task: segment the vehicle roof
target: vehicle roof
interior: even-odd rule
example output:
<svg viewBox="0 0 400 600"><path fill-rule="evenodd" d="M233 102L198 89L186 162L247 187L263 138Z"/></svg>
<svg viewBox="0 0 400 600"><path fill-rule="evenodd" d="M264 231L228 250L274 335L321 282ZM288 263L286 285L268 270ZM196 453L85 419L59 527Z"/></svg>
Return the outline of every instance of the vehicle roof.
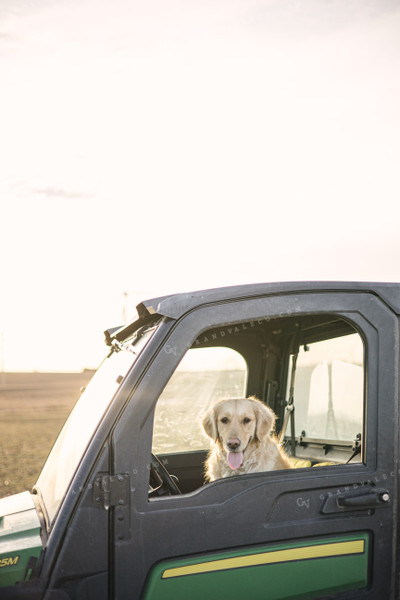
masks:
<svg viewBox="0 0 400 600"><path fill-rule="evenodd" d="M211 303L282 293L298 293L314 291L340 291L369 292L381 298L396 314L400 314L400 283L382 283L326 281L301 281L299 282L278 282L249 284L209 289L185 293L174 294L142 301L137 307L138 314L140 319L146 319L153 315L158 315L178 319L186 313L200 306Z"/></svg>
<svg viewBox="0 0 400 600"><path fill-rule="evenodd" d="M218 302L231 301L277 294L298 294L306 292L341 292L370 293L380 298L392 310L400 316L400 283L361 282L339 281L299 281L295 282L282 282L258 283L224 287L175 294L144 300L137 305L138 319L121 327L112 328L105 331L105 343L111 347L113 340L123 340L140 328L148 324L158 317L166 317L176 320L192 310L201 306Z"/></svg>

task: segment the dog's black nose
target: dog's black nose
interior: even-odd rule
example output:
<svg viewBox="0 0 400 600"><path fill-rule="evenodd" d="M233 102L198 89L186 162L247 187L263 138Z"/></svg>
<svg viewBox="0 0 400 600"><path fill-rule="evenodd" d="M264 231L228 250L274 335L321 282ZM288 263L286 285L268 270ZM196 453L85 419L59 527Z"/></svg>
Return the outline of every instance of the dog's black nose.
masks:
<svg viewBox="0 0 400 600"><path fill-rule="evenodd" d="M240 441L235 439L231 439L233 440L228 440L227 443L228 448L233 451L237 449L239 447L240 443Z"/></svg>

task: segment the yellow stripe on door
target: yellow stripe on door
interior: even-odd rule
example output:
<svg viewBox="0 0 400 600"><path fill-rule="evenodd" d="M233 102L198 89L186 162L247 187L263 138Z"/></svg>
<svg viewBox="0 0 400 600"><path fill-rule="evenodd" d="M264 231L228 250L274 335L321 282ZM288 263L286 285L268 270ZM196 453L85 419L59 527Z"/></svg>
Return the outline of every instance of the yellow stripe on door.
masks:
<svg viewBox="0 0 400 600"><path fill-rule="evenodd" d="M163 572L162 577L164 579L196 574L200 574L246 567L250 567L285 562L304 560L318 558L324 558L357 554L362 554L364 551L364 539L357 540L314 545L282 550L272 551L261 553L211 561L190 565L168 569Z"/></svg>

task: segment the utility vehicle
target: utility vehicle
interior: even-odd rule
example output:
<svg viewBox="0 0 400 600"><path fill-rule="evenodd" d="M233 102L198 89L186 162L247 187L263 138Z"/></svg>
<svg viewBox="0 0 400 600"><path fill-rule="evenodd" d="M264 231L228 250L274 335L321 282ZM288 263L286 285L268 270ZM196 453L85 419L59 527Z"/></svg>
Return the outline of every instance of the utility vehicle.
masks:
<svg viewBox="0 0 400 600"><path fill-rule="evenodd" d="M333 282L301 282L245 285L156 298L139 303L137 320L106 332L107 356L77 403L58 438L33 490L0 499L0 597L52 600L266 599L271 600L319 599L324 598L393 600L399 597L398 501L399 497L399 347L400 284ZM205 412L219 399L253 396L268 404L277 415L276 435L291 457L292 469L227 477L208 484L204 479L204 462L210 444L200 425Z"/></svg>

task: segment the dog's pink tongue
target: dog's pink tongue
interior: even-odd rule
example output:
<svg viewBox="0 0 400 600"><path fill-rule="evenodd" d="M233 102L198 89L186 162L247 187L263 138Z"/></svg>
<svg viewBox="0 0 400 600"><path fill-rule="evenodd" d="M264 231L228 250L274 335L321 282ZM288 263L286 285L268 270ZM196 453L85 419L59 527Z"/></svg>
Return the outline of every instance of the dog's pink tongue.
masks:
<svg viewBox="0 0 400 600"><path fill-rule="evenodd" d="M239 468L242 465L243 461L243 452L229 452L227 455L227 460L229 465L231 469L235 470Z"/></svg>

